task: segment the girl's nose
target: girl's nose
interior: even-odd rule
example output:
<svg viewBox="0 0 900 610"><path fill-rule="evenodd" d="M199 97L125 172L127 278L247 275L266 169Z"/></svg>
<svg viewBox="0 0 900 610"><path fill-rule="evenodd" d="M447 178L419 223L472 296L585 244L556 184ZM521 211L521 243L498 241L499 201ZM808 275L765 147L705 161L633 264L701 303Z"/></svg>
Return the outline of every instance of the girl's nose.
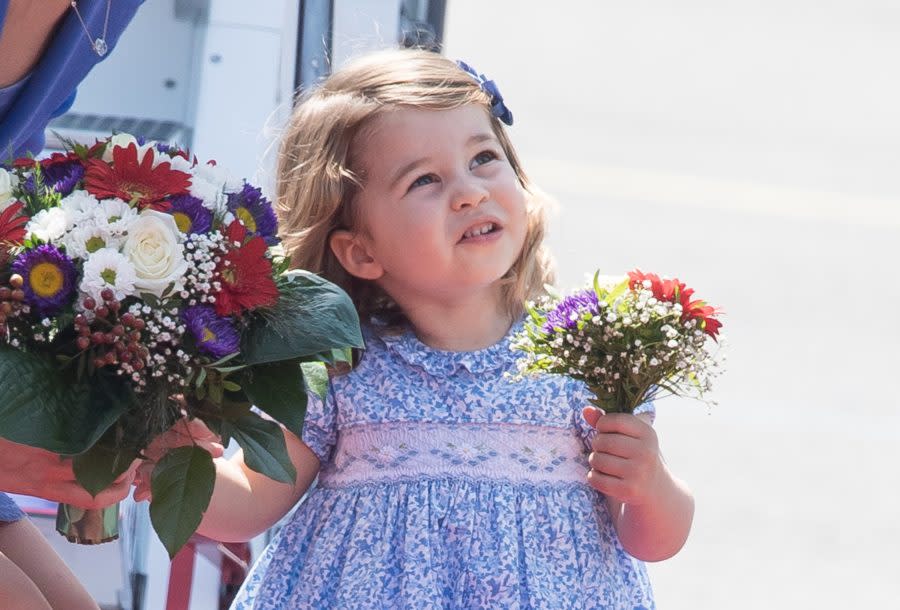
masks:
<svg viewBox="0 0 900 610"><path fill-rule="evenodd" d="M489 198L489 191L481 182L471 177L457 179L451 201L451 206L454 211L458 211L468 207L477 207Z"/></svg>

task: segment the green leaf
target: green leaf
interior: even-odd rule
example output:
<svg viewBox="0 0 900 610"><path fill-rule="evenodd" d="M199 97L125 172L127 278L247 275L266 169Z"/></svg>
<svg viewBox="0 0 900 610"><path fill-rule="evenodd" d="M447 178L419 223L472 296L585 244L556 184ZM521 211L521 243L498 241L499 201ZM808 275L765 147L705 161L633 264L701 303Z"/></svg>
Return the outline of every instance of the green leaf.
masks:
<svg viewBox="0 0 900 610"><path fill-rule="evenodd" d="M249 400L257 407L287 427L292 432L300 438L307 405L307 396L303 381L304 374L300 364L295 360L257 365L245 370L241 380L241 384Z"/></svg>
<svg viewBox="0 0 900 610"><path fill-rule="evenodd" d="M242 356L245 363L255 364L295 359L337 348L364 347L355 308L348 295L337 286L318 276L304 271L293 271L279 278L281 294L277 304L262 315L256 316L242 338Z"/></svg>
<svg viewBox="0 0 900 610"><path fill-rule="evenodd" d="M76 479L92 496L96 496L99 492L107 488L115 479L129 468L134 459L138 457L137 451L131 448L114 449L98 443L84 453L73 457L73 468Z"/></svg>
<svg viewBox="0 0 900 610"><path fill-rule="evenodd" d="M606 304L612 305L616 299L625 293L628 288L630 284L630 280L626 278L626 279L621 282L614 287L605 298Z"/></svg>
<svg viewBox="0 0 900 610"><path fill-rule="evenodd" d="M328 388L329 380L326 367L322 363L312 362L305 362L300 364L306 382L307 388L316 394L320 399L325 400Z"/></svg>
<svg viewBox="0 0 900 610"><path fill-rule="evenodd" d="M289 458L283 432L280 426L274 422L264 419L253 413L250 413L234 420L225 420L222 427L225 433L238 442L244 452L244 462L251 469L277 481L292 484L296 481L296 470Z"/></svg>
<svg viewBox="0 0 900 610"><path fill-rule="evenodd" d="M171 559L196 530L199 525L211 499L215 481L216 473L212 458L208 452L198 446L184 446L169 451L157 464L151 476L152 500L150 506L150 515L153 526Z"/></svg>
<svg viewBox="0 0 900 610"><path fill-rule="evenodd" d="M47 359L0 345L0 436L11 441L38 447L64 455L81 454L94 444L104 433L135 401L134 393L125 381L116 376L100 371L82 383L74 383Z"/></svg>

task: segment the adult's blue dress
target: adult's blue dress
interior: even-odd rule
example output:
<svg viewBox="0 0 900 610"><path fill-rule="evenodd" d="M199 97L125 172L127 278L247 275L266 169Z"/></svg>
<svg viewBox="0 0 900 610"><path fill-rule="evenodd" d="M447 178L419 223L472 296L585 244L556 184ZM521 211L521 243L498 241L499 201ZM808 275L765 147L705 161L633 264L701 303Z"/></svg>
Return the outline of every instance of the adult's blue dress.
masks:
<svg viewBox="0 0 900 610"><path fill-rule="evenodd" d="M109 18L106 40L109 50L103 58L95 52L75 12L71 8L63 18L44 54L31 72L18 82L0 89L0 162L30 153L37 155L44 147L44 130L51 119L66 112L74 102L76 88L93 67L112 52L122 33L144 0L79 0L78 8L89 32L96 38L102 34L108 5ZM10 0L0 0L0 30L2 32Z"/></svg>
<svg viewBox="0 0 900 610"><path fill-rule="evenodd" d="M71 9L63 19L42 57L32 71L17 82L0 89L0 163L30 153L36 155L44 148L44 129L51 119L66 112L74 102L77 86L97 63L104 59L95 53L75 12ZM78 7L89 31L95 37L102 35L108 5L109 19L106 40L109 50L104 58L113 50L122 33L144 0L110 0L85 0L79 0ZM0 493L0 522L17 521L23 514L8 495ZM10 0L0 0L0 31L2 33Z"/></svg>

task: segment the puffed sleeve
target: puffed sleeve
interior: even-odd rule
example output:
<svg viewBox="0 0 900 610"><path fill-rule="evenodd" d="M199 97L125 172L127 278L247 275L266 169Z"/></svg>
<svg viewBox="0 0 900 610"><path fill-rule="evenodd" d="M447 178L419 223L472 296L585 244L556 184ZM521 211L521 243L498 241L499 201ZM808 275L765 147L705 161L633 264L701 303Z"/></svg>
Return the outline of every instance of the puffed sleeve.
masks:
<svg viewBox="0 0 900 610"><path fill-rule="evenodd" d="M587 423L582 414L582 409L592 404L590 401L593 396L584 383L570 378L568 386L570 403L574 411L574 421L580 437L589 452L591 449L591 441L595 433L595 429ZM635 408L634 414L648 413L650 416L651 424L655 419L656 410L653 401L646 401Z"/></svg>
<svg viewBox="0 0 900 610"><path fill-rule="evenodd" d="M329 461L337 438L337 411L335 397L333 393L333 384L329 383L328 390L324 399L312 391L308 391L308 399L307 410L302 432L302 440L318 457L323 464Z"/></svg>

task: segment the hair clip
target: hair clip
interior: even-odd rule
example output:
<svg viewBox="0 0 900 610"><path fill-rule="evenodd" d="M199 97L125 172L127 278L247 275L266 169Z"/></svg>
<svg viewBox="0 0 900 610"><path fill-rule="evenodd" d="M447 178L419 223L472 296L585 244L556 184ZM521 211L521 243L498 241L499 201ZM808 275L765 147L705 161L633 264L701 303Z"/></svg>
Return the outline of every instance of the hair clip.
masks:
<svg viewBox="0 0 900 610"><path fill-rule="evenodd" d="M484 74L480 74L473 68L463 61L457 60L456 63L460 68L472 76L478 83L481 89L490 95L491 99L491 114L509 126L513 125L513 116L511 112L504 102L501 94L497 86L493 80L489 80Z"/></svg>

